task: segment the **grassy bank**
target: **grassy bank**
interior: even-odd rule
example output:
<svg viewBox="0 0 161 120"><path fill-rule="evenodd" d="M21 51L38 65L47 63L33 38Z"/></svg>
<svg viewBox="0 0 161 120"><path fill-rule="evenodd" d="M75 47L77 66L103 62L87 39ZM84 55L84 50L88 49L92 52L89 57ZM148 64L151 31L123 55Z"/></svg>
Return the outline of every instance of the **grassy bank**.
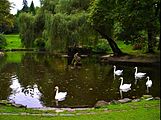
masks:
<svg viewBox="0 0 161 120"><path fill-rule="evenodd" d="M3 120L22 120L20 119L27 120L33 120L37 119L44 120L109 120L107 119L112 120L160 120L160 100L153 100L149 101L143 100L139 102L134 102L123 104L119 104L115 105L113 104L106 106L102 108L96 109L76 111L71 111L57 112L53 110L48 110L44 111L29 109L21 108L17 108L9 106L0 105L0 119ZM3 116L2 114L3 112Z"/></svg>
<svg viewBox="0 0 161 120"><path fill-rule="evenodd" d="M12 49L15 49L22 48L21 44L21 40L18 34L13 35L15 34L11 34L9 35L5 35L7 41L7 45L5 49L10 49L8 50Z"/></svg>
<svg viewBox="0 0 161 120"><path fill-rule="evenodd" d="M5 49L9 50L14 49L23 49L21 42L21 40L19 36L19 34L8 34L10 35L5 35L7 41L7 45ZM129 44L128 45L124 44L124 41L116 41L116 42L118 46L123 52L134 55L138 56L139 55L144 55L145 51L146 53L145 47L144 50L133 50L133 45ZM159 50L156 50L155 48L156 55L160 54ZM111 52L113 51L108 51Z"/></svg>

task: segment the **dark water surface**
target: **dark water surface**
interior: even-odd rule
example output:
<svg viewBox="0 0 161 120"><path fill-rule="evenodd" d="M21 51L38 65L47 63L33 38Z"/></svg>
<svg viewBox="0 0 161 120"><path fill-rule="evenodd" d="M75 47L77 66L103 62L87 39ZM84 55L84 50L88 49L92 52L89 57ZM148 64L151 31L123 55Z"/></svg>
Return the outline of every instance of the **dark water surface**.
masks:
<svg viewBox="0 0 161 120"><path fill-rule="evenodd" d="M65 100L58 103L58 107L90 107L94 106L97 101L100 100L110 101L116 99L127 98L139 98L145 94L150 94L154 97L160 96L160 66L153 66L121 65L123 64L116 65L117 69L124 69L123 73L124 83L132 83L131 89L127 92L120 92L119 87L121 82L118 76L114 79L113 70L113 65L105 64L100 63L98 57L90 57L82 58L82 67L79 69L70 69L70 67L67 68L67 58L62 57L58 57L51 55L43 53L8 52L4 57L0 57L0 100L9 100L18 104L25 105L30 108L37 107L56 107L56 103L54 99L55 93L54 86L59 86L60 91L67 91L67 96ZM146 76L149 76L153 83L151 88L149 88L149 92L147 91L146 82L147 81L146 77L139 80L135 81L134 72L135 72L134 67L137 66L139 72L146 72Z"/></svg>

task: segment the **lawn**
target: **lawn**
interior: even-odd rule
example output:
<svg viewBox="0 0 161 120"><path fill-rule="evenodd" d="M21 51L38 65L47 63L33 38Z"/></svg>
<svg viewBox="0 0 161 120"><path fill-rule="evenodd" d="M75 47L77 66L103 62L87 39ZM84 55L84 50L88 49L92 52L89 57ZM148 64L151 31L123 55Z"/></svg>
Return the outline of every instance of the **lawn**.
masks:
<svg viewBox="0 0 161 120"><path fill-rule="evenodd" d="M37 119L44 120L160 120L160 100L153 100L149 101L143 100L139 102L132 102L124 104L113 104L106 106L102 108L88 110L76 111L66 111L58 113L57 114L54 110L42 111L35 110L22 108L16 108L9 106L5 106L1 105L0 108L0 120L22 120L20 119L27 120L33 120ZM5 115L2 115L2 113L5 113Z"/></svg>
<svg viewBox="0 0 161 120"><path fill-rule="evenodd" d="M5 35L7 41L7 45L5 49L10 49L8 50L13 49L22 48L21 44L21 40L18 34L13 35L15 34L8 34L10 35Z"/></svg>

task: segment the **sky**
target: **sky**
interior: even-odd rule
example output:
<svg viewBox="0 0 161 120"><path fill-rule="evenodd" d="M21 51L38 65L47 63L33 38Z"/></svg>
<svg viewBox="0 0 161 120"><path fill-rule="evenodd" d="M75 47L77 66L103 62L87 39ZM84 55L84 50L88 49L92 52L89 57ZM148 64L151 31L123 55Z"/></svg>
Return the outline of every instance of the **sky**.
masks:
<svg viewBox="0 0 161 120"><path fill-rule="evenodd" d="M12 4L13 8L11 8L11 12L10 10L11 14L16 14L17 12L17 10L21 10L23 6L23 0L10 0L8 1L14 4L14 7ZM29 7L32 1L34 2L34 6L37 7L35 6L40 6L40 1L38 0L27 0L28 4Z"/></svg>

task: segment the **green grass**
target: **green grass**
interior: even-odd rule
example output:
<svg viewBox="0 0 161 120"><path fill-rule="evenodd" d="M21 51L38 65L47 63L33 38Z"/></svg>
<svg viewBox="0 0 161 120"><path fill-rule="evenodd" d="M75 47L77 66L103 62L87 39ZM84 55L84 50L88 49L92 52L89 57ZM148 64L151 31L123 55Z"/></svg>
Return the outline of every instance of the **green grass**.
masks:
<svg viewBox="0 0 161 120"><path fill-rule="evenodd" d="M21 40L19 36L19 34L14 34L16 35L12 34L8 34L10 35L5 35L5 36L7 40L7 45L5 49L10 50L12 49L16 49L23 48L21 44ZM139 56L140 55L144 55L146 51L144 50L133 50L133 46L130 44L126 45L125 43L124 45L124 41L116 41L116 42L118 46L123 52L134 55ZM155 52L159 54L161 53L158 53L158 51ZM113 51L109 51L107 52L111 52Z"/></svg>
<svg viewBox="0 0 161 120"><path fill-rule="evenodd" d="M123 52L127 53L130 54L128 53L135 55L142 54L146 51L140 50L133 50L133 46L130 44L126 45L125 43L124 45L124 41L117 41L118 46L122 51Z"/></svg>
<svg viewBox="0 0 161 120"><path fill-rule="evenodd" d="M129 44L127 45L123 43L125 42L121 41L118 41L116 42L118 46L122 51L122 52L137 56L146 56L147 52L146 54L147 50L148 49L143 48L143 50L135 50L133 49L133 45ZM155 53L152 54L155 55L157 56L160 55L160 50L157 50L157 45L154 49Z"/></svg>
<svg viewBox="0 0 161 120"><path fill-rule="evenodd" d="M5 49L11 49L22 48L21 45L21 40L18 34L14 35L10 34L11 35L5 35L7 41L7 45Z"/></svg>
<svg viewBox="0 0 161 120"><path fill-rule="evenodd" d="M37 111L30 109L20 108L16 108L9 106L8 107L0 105L0 113L30 113L30 115L0 115L0 120L22 120L20 119L27 120L33 120L37 119L44 120L160 120L160 100L156 100L148 101L143 100L139 102L133 102L124 104L110 105L106 106L102 108L91 110L80 111L70 112L57 113L57 114L53 111ZM54 115L55 116L45 116L46 113L50 113ZM32 115L34 114L39 114L37 115ZM72 116L69 115L73 114L72 115Z"/></svg>

